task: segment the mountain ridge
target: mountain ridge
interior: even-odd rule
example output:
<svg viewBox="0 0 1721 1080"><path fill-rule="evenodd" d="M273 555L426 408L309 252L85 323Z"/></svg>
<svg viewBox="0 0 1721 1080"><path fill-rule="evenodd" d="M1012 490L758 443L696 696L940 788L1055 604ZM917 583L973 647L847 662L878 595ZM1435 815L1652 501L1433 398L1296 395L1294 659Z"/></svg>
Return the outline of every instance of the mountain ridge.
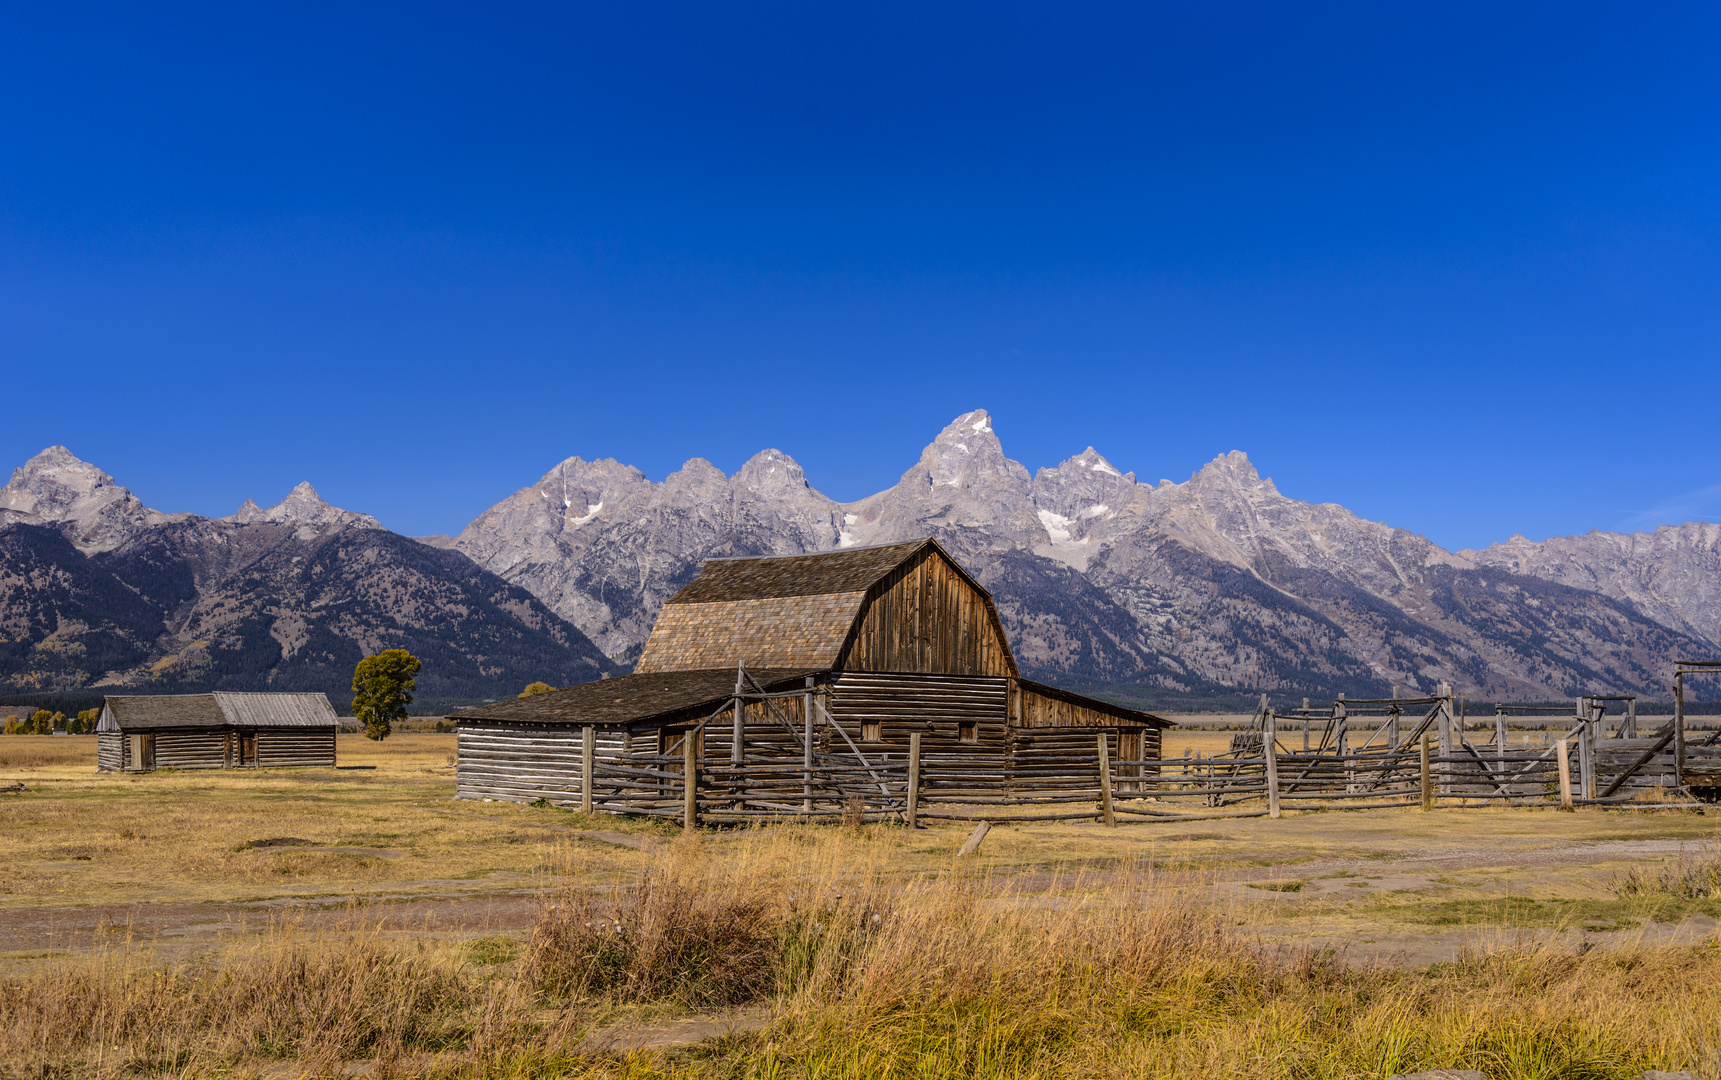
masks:
<svg viewBox="0 0 1721 1080"><path fill-rule="evenodd" d="M730 475L699 457L657 482L616 459L570 457L480 514L454 537L402 538L368 515L331 506L304 482L269 509L249 500L225 519L157 512L62 446L35 455L0 492L0 679L39 690L76 680L187 686L222 678L292 681L321 664L324 679L360 651L408 639L433 652L446 637L463 694L543 668L565 681L629 668L663 603L713 557L797 554L935 536L994 593L1025 674L1127 697L1371 694L1451 682L1469 696L1538 701L1588 692L1662 693L1671 658L1721 653L1721 527L1697 522L1635 534L1593 533L1450 552L1412 531L1365 519L1336 503L1309 503L1287 496L1238 449L1217 456L1180 482L1143 483L1092 447L1032 473L1007 455L989 413L977 408L946 424L890 488L847 503L823 495L789 454L765 448ZM132 658L95 673L71 662L79 647L86 658Z"/></svg>
<svg viewBox="0 0 1721 1080"><path fill-rule="evenodd" d="M953 419L890 488L846 504L818 493L792 458L778 450L761 451L731 478L699 458L657 484L611 458L589 463L574 457L475 519L454 541L477 562L528 588L625 664L635 655L659 606L711 556L801 553L935 536L996 592L1014 641L1039 676L1077 683L1195 692L1219 687L1318 693L1428 686L1446 680L1481 695L1547 698L1600 689L1658 689L1658 659L1681 650L1715 651L1721 636L1721 602L1697 617L1687 612L1695 587L1651 604L1616 580L1611 589L1586 587L1519 554L1520 573L1493 555L1447 551L1415 532L1362 518L1340 505L1287 498L1240 450L1220 455L1182 482L1141 483L1093 447L1034 474L1006 455L988 412L979 408ZM1702 577L1705 589L1721 579L1703 563L1680 579ZM758 474L773 469L781 488L765 493Z"/></svg>
<svg viewBox="0 0 1721 1080"><path fill-rule="evenodd" d="M540 679L576 683L620 671L586 637L525 590L483 570L462 554L392 534L370 516L331 506L304 482L268 510L249 500L226 519L153 512L106 474L55 446L31 459L0 492L0 686L18 692L119 689L173 692L231 689L321 690L341 702L358 659L384 648L407 647L425 662L417 696L425 704L484 699Z"/></svg>

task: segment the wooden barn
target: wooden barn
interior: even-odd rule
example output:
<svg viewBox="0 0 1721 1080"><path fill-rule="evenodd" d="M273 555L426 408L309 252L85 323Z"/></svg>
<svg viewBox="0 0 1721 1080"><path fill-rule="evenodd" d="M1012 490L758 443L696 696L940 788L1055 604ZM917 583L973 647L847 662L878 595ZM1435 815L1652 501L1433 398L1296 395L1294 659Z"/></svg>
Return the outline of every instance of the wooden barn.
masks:
<svg viewBox="0 0 1721 1080"><path fill-rule="evenodd" d="M1165 719L1021 678L992 598L934 539L793 557L713 559L661 611L634 674L478 708L457 715L459 796L578 803L598 762L636 762L645 786L658 781L667 794L680 757L740 767L801 764L803 779L818 765L876 779L878 767L905 762L910 743L947 782L941 794L1027 792L1057 786L1071 759L1085 760L1090 774L1102 734L1122 784L1153 770ZM797 801L759 799L761 807L788 810Z"/></svg>
<svg viewBox="0 0 1721 1080"><path fill-rule="evenodd" d="M99 770L137 772L164 768L253 768L291 766L334 766L337 716L324 693L252 693L216 692L211 694L106 696L97 727Z"/></svg>

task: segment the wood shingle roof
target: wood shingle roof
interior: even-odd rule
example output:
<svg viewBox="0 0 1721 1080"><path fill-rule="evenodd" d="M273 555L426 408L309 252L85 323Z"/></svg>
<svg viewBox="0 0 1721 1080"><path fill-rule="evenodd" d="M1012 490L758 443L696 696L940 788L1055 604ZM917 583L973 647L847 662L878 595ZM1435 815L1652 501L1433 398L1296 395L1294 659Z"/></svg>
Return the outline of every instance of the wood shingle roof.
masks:
<svg viewBox="0 0 1721 1080"><path fill-rule="evenodd" d="M665 603L669 605L820 595L863 593L928 544L935 544L928 538L903 543L795 556L712 559L705 563L699 576Z"/></svg>
<svg viewBox="0 0 1721 1080"><path fill-rule="evenodd" d="M192 694L188 695L141 695L107 696L98 730L107 731L140 730L185 727L222 727L228 722L211 694Z"/></svg>
<svg viewBox="0 0 1721 1080"><path fill-rule="evenodd" d="M732 666L728 668L636 674L595 681L524 698L507 700L453 714L456 720L487 720L534 724L615 726L651 719L707 705L713 708L733 695L738 671ZM749 668L749 674L767 690L791 686L820 671L816 668Z"/></svg>
<svg viewBox="0 0 1721 1080"><path fill-rule="evenodd" d="M98 731L118 731L175 728L213 728L306 727L335 729L338 718L324 693L278 692L217 692L185 695L107 695Z"/></svg>

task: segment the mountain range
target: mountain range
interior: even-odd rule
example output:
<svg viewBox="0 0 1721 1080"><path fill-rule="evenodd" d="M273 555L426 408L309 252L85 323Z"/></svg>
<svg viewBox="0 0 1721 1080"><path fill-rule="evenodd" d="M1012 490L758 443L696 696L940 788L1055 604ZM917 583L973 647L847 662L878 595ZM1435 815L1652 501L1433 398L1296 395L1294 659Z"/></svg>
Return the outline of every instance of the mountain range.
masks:
<svg viewBox="0 0 1721 1080"><path fill-rule="evenodd" d="M523 589L487 572L458 552L437 549L386 530L371 517L331 507L306 483L267 511L249 500L231 517L219 519L151 511L108 475L55 446L29 460L0 492L0 687L15 693L133 688L151 692L270 689L323 691L344 706L356 661L383 648L406 647L425 663L418 681L421 703L434 704L486 698L537 679L574 684L619 670L583 634Z"/></svg>
<svg viewBox="0 0 1721 1080"><path fill-rule="evenodd" d="M664 602L714 556L799 554L934 535L993 592L1026 675L1127 700L1156 703L1232 700L1264 691L1279 698L1426 690L1445 680L1470 698L1538 701L1595 692L1664 696L1672 659L1721 655L1721 526L1693 523L1644 533L1512 540L1480 550L1446 551L1420 535L1283 495L1238 451L1220 456L1183 482L1143 483L1090 448L1036 474L1007 457L987 412L976 409L947 425L892 488L850 504L824 497L786 453L765 449L732 476L697 458L659 483L615 460L568 459L477 517L457 537L400 537L365 515L330 507L306 483L269 510L249 501L228 519L158 513L59 446L32 458L0 493L0 680L17 690L127 685L167 688L333 685L364 652L399 644L422 656L433 699L492 697L535 679L565 684L629 669Z"/></svg>

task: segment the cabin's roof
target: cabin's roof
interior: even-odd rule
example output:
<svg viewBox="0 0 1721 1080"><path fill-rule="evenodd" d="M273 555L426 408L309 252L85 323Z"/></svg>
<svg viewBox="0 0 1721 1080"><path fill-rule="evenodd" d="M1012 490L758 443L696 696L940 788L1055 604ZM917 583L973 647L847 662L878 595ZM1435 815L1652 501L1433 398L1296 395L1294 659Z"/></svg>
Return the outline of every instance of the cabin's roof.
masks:
<svg viewBox="0 0 1721 1080"><path fill-rule="evenodd" d="M216 692L212 695L230 725L237 727L336 727L339 720L325 693L260 692L256 693Z"/></svg>
<svg viewBox="0 0 1721 1080"><path fill-rule="evenodd" d="M194 694L190 695L145 695L107 696L98 731L136 730L184 727L222 727L228 722L211 694Z"/></svg>
<svg viewBox="0 0 1721 1080"><path fill-rule="evenodd" d="M669 605L752 600L822 595L863 593L928 544L937 546L935 541L925 538L908 542L803 555L723 558L706 560L699 576L665 603Z"/></svg>
<svg viewBox="0 0 1721 1080"><path fill-rule="evenodd" d="M239 727L244 728L277 727L306 727L335 728L337 716L324 693L250 693L218 692L210 694L176 695L107 695L98 731L116 731L179 728Z"/></svg>
<svg viewBox="0 0 1721 1080"><path fill-rule="evenodd" d="M590 682L558 690L469 709L452 715L457 720L492 720L536 724L615 726L652 719L704 705L715 707L733 695L737 678L736 668L634 674ZM748 674L767 690L785 688L822 671L816 668L748 669Z"/></svg>

